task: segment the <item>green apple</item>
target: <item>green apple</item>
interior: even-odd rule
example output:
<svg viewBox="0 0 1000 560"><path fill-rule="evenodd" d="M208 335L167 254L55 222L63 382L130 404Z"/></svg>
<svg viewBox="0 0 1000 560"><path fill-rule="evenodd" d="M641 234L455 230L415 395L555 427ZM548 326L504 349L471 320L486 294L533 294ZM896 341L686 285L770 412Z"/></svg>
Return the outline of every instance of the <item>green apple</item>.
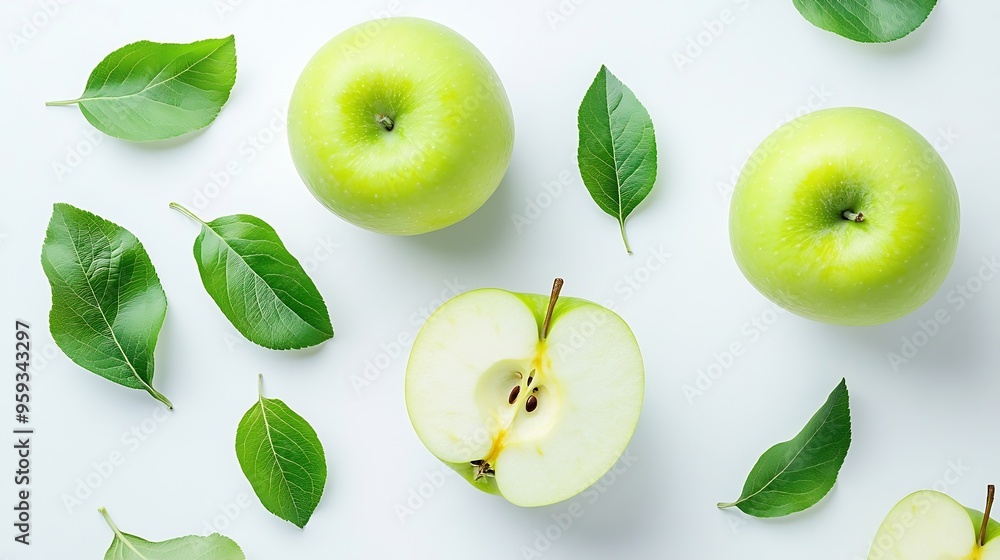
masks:
<svg viewBox="0 0 1000 560"><path fill-rule="evenodd" d="M985 513L966 508L945 494L930 490L918 491L901 500L889 513L877 532L868 556L868 560L1000 560L1000 525L989 517L993 499L994 487L990 485Z"/></svg>
<svg viewBox="0 0 1000 560"><path fill-rule="evenodd" d="M630 441L640 414L644 393L644 372L638 344L626 323L610 309L581 299L558 298L562 282L558 278L550 296L512 293L498 288L469 291L448 301L427 320L414 341L405 375L405 397L410 420L417 434L429 451L481 490L501 496L519 506L541 506L571 498L593 484L613 466Z"/></svg>
<svg viewBox="0 0 1000 560"><path fill-rule="evenodd" d="M807 318L845 325L871 325L891 321L914 311L933 296L947 276L955 256L959 234L959 201L953 178L937 151L917 132L893 116L863 108L835 108L808 114L781 127L763 142L744 168L734 190L730 213L730 240L736 263L753 286L778 305Z"/></svg>
<svg viewBox="0 0 1000 560"><path fill-rule="evenodd" d="M479 209L499 186L512 156L514 132L513 116L505 90L493 67L480 51L460 34L440 24L422 19L398 17L373 21L348 29L323 46L308 63L295 86L289 106L288 133L291 156L302 179L315 196L335 214L363 228L387 234L408 235L424 233L454 224Z"/></svg>

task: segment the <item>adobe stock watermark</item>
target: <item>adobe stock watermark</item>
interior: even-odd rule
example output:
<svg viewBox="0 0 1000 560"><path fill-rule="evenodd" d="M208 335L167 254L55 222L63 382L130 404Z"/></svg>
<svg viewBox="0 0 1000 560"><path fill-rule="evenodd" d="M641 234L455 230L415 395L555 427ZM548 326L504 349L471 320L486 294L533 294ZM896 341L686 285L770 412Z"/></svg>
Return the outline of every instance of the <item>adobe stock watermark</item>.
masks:
<svg viewBox="0 0 1000 560"><path fill-rule="evenodd" d="M439 294L412 312L408 318L409 328L401 329L395 336L379 345L380 350L373 355L365 359L361 373L352 374L350 381L357 395L378 380L385 371L389 369L394 362L404 354L407 348L413 341L416 332L437 308L453 297L465 292L469 289L457 278L443 280L444 285Z"/></svg>
<svg viewBox="0 0 1000 560"><path fill-rule="evenodd" d="M454 470L442 464L437 468L425 472L422 481L414 487L410 488L406 499L393 505L394 511L400 524L406 523L407 519L413 516L428 503L451 478L460 478Z"/></svg>
<svg viewBox="0 0 1000 560"><path fill-rule="evenodd" d="M935 168L943 164L943 155L951 151L961 137L950 125L937 128L933 136L926 137L927 143L918 154L910 156L901 167L901 172L910 174L916 177L929 171L933 172ZM896 193L895 189L879 193L884 205L888 207L892 205Z"/></svg>
<svg viewBox="0 0 1000 560"><path fill-rule="evenodd" d="M924 496L914 502L918 511L899 516L897 523L890 527L888 532L879 535L879 539L875 542L868 543L864 550L854 555L854 560L877 560L889 557L885 556L916 523L916 515L928 513L935 505L934 496ZM961 459L949 460L946 469L943 474L930 485L930 489L946 495L973 469L963 463Z"/></svg>
<svg viewBox="0 0 1000 560"><path fill-rule="evenodd" d="M773 141L768 137L761 146L762 150L752 149L746 153L745 164L741 166L731 165L728 179L716 181L716 189L724 203L730 199L740 176L744 169L748 172L752 172L758 167L765 156L774 148ZM775 130L788 123L798 118L827 107L836 93L825 84L821 84L809 87L809 93L805 100L793 110L787 113L777 120L774 126Z"/></svg>
<svg viewBox="0 0 1000 560"><path fill-rule="evenodd" d="M103 143L104 135L94 128L88 127L81 130L80 139L67 145L62 159L53 161L51 166L57 182L63 183L66 176L74 172L90 156L94 153L96 147Z"/></svg>
<svg viewBox="0 0 1000 560"><path fill-rule="evenodd" d="M664 268L671 255L662 247L650 248L646 257L636 268L622 276L614 285L614 292L621 297L605 299L600 305L617 313L625 303L631 299L645 286L650 282L656 272ZM587 346L589 340L600 331L600 327L610 318L607 313L597 309L589 309L585 320L575 323L571 331L560 335L557 340L550 338L548 343L552 352L561 357L569 356Z"/></svg>
<svg viewBox="0 0 1000 560"><path fill-rule="evenodd" d="M541 217L544 211L550 207L561 195L567 187L574 183L574 174L567 170L562 170L556 178L543 182L539 191L534 196L524 197L525 204L522 213L512 213L510 217L515 230L519 234Z"/></svg>
<svg viewBox="0 0 1000 560"><path fill-rule="evenodd" d="M566 22L577 13L578 9L588 1L586 0L558 0L558 2L546 9L544 16L549 25L551 30L556 30L558 26Z"/></svg>
<svg viewBox="0 0 1000 560"><path fill-rule="evenodd" d="M912 158L906 162L904 169L911 172L916 172L923 171L936 164L940 161L939 154L942 155L950 151L962 136L950 126L946 126L937 128L934 135L928 141L933 149L928 149L918 158Z"/></svg>
<svg viewBox="0 0 1000 560"><path fill-rule="evenodd" d="M233 501L219 504L217 508L219 512L210 519L206 521L202 530L202 535L206 536L216 533L222 533L228 530L241 515L247 509L253 504L248 494L240 493L235 497Z"/></svg>
<svg viewBox="0 0 1000 560"><path fill-rule="evenodd" d="M32 358L31 369L34 374L43 372L57 357L64 355L59 350L58 346L53 342L50 341L43 345L41 351L36 351Z"/></svg>
<svg viewBox="0 0 1000 560"><path fill-rule="evenodd" d="M72 492L65 492L60 496L68 514L72 515L76 509L89 500L128 460L133 455L156 433L162 423L168 420L172 415L174 411L160 407L153 409L151 414L122 433L119 439L120 447L111 451L102 459L92 462L90 472L76 479L76 484Z"/></svg>
<svg viewBox="0 0 1000 560"><path fill-rule="evenodd" d="M637 254L633 255L633 259L640 259L639 264L631 271L620 276L613 284L614 297L603 300L600 304L604 307L617 313L630 300L649 283L656 274L665 267L672 256L663 246L649 248L644 259ZM583 341L579 340L581 347Z"/></svg>
<svg viewBox="0 0 1000 560"><path fill-rule="evenodd" d="M17 53L50 25L52 21L59 17L63 12L64 7L70 4L73 0L36 0L37 9L28 15L21 18L15 25L15 29L8 32L8 42L14 53Z"/></svg>
<svg viewBox="0 0 1000 560"><path fill-rule="evenodd" d="M740 13L746 10L751 5L751 0L731 0L733 8L728 7L721 10L717 15L702 20L702 29L696 33L688 36L684 47L673 52L672 59L678 71L683 72L686 66L690 65L701 56L723 35L727 28L736 23Z"/></svg>
<svg viewBox="0 0 1000 560"><path fill-rule="evenodd" d="M248 3L246 0L216 0L212 3L212 7L220 22L221 21L225 20L229 15L233 13L239 8Z"/></svg>
<svg viewBox="0 0 1000 560"><path fill-rule="evenodd" d="M523 544L519 550L523 559L528 560L543 557L545 553L551 550L555 543L571 530L576 521L584 516L589 508L596 504L637 461L638 457L632 455L630 450L626 449L613 467L592 486L570 501L568 505L561 511L551 515L552 523L536 531L527 544Z"/></svg>
<svg viewBox="0 0 1000 560"><path fill-rule="evenodd" d="M341 47L341 53L351 57L355 57L365 48L378 33L388 25L388 19L395 16L399 15L402 10L402 3L398 0L390 0L383 8L372 12L372 19L366 23L362 24L361 33L355 35L352 42Z"/></svg>
<svg viewBox="0 0 1000 560"><path fill-rule="evenodd" d="M306 272L313 273L319 270L322 264L331 259L336 251L341 247L341 243L334 240L332 235L328 234L324 236L317 236L313 248L300 262Z"/></svg>
<svg viewBox="0 0 1000 560"><path fill-rule="evenodd" d="M284 134L287 127L287 110L281 107L274 109L264 125L255 132L247 135L245 139L237 146L236 151L223 165L208 173L208 181L193 190L189 205L194 209L200 211L208 207L209 203L218 197L229 188L234 178L242 174L248 165L255 161L277 138Z"/></svg>
<svg viewBox="0 0 1000 560"><path fill-rule="evenodd" d="M947 292L945 299L948 305L940 307L917 321L917 327L911 334L901 337L901 343L897 350L890 351L885 355L893 372L898 372L900 368L910 363L953 319L955 313L961 312L986 286L1000 271L1000 262L996 254L980 258L980 265L976 272Z"/></svg>
<svg viewBox="0 0 1000 560"><path fill-rule="evenodd" d="M606 307L613 310L629 300L645 286L652 278L656 272L660 271L671 257L671 254L666 251L662 245L654 248L650 248L644 260L634 269L620 278L614 285L614 292L620 297Z"/></svg>
<svg viewBox="0 0 1000 560"><path fill-rule="evenodd" d="M436 468L425 472L422 480L416 486L411 487L405 500L394 504L393 508L399 522L403 524L418 511L428 504L451 479L461 479L457 472L445 465L439 463ZM500 420L496 415L486 419L486 425L480 427L460 440L460 454L471 457L479 454L495 436L506 428L500 424Z"/></svg>
<svg viewBox="0 0 1000 560"><path fill-rule="evenodd" d="M772 303L762 311L752 316L741 325L739 337L732 341L721 350L713 352L711 361L706 365L697 369L696 373L691 382L684 384L681 389L686 399L690 405L694 405L696 400L704 396L725 374L731 370L739 359L769 331L776 325L781 316L788 312Z"/></svg>

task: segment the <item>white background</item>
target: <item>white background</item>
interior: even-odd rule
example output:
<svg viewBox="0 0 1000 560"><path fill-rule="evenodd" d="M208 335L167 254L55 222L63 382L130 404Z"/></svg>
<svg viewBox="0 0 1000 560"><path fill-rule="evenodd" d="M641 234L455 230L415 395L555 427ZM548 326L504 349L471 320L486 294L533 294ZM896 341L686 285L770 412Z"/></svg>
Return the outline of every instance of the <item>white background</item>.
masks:
<svg viewBox="0 0 1000 560"><path fill-rule="evenodd" d="M0 553L15 559L101 558L112 537L95 509L106 505L122 529L155 540L205 532L209 522L237 541L252 560L303 557L522 559L554 519L576 502L584 512L543 551L546 558L802 558L863 558L879 522L894 503L913 490L937 485L969 506L980 507L987 482L1000 482L1000 451L995 438L1000 281L976 281L982 262L998 252L1000 193L997 180L999 4L985 1L946 2L910 37L890 45L859 45L812 27L785 1L562 2L565 20L550 22L558 0L472 3L461 1L268 2L245 0L223 14L213 1L65 3L49 18L35 0L16 0L2 4L2 172L0 337L9 338L6 371L12 370L14 319L31 321L35 344L32 547L12 544L14 450L0 451ZM443 469L418 441L406 417L401 383L408 349L376 359L397 337L413 338L423 314L457 281L461 289L490 286L544 294L557 274L566 278L565 294L613 304L636 332L646 363L647 393L644 411L629 452L635 460L596 494L544 508L522 510L450 476L401 521L398 509ZM809 107L864 106L890 112L939 144L958 184L962 203L962 236L954 268L940 294L912 316L875 328L843 328L780 314L744 280L729 253L725 188L751 151L778 123ZM497 194L476 214L453 228L416 238L386 238L343 223L313 200L292 168L281 119L296 77L313 52L336 33L388 9L441 21L468 37L493 62L507 89L516 116L517 138L511 167ZM52 345L46 329L50 295L38 260L45 226L56 200L80 206L131 229L151 253L170 305L157 350L156 385L177 407L162 423L153 419L159 405L145 393L121 388L74 365ZM205 218L249 212L269 221L308 268L327 301L337 335L317 350L278 354L242 340L203 290L190 252L197 228L166 205L173 200L195 207L197 193L212 195L198 212ZM156 145L135 145L95 134L76 108L43 107L43 101L79 95L92 68L109 52L136 39L184 42L236 34L240 73L230 102L204 133ZM642 99L656 124L661 166L656 188L628 222L634 257L625 255L615 222L594 205L576 172L576 109L601 64L605 64ZM304 532L264 511L241 472L233 450L236 423L254 400L258 371L266 374L265 394L284 400L314 425L326 449L330 475L323 501ZM759 453L796 433L844 375L851 391L855 439L836 487L818 507L791 517L763 522L714 505L735 498ZM937 314L948 319L910 361L893 369L887 357ZM561 174L571 181L520 233L512 221ZM728 22L680 69L674 57L726 10ZM11 375L0 384L0 430L13 428ZM71 512L63 503L88 477L101 484ZM233 160L242 170L221 190L204 187ZM690 400L683 390L715 363L715 380L702 379L703 394ZM358 390L367 359L386 366ZM104 479L99 465L115 452L125 460ZM981 290L971 300L948 293L966 282ZM659 249L671 255L657 271L646 266ZM45 22L25 40L23 18ZM147 439L136 445L122 435L134 427ZM724 353L735 343L746 351L731 361ZM265 146L251 160L248 136Z"/></svg>

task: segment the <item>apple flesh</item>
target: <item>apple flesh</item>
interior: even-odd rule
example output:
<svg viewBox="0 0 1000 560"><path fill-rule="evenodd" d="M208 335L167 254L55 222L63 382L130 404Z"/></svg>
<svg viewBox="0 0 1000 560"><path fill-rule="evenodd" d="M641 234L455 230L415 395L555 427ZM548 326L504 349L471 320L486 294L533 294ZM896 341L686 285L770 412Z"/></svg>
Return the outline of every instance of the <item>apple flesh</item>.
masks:
<svg viewBox="0 0 1000 560"><path fill-rule="evenodd" d="M405 396L409 416L416 433L428 450L481 490L499 495L519 506L541 506L568 499L592 485L612 467L628 444L637 424L644 396L644 372L638 344L626 323L616 313L586 300L558 297L560 280L550 296L520 294L498 289L480 289L457 296L440 307L426 322L414 341L405 376Z"/></svg>
<svg viewBox="0 0 1000 560"><path fill-rule="evenodd" d="M871 325L890 321L914 311L934 295L947 276L955 256L959 234L959 199L952 176L938 153L919 133L894 117L873 110L857 108L839 108L817 111L786 124L765 140L748 161L734 190L730 213L730 242L736 263L753 286L778 305L809 319L848 325Z"/></svg>
<svg viewBox="0 0 1000 560"><path fill-rule="evenodd" d="M868 556L868 560L1000 560L1000 524L988 517L994 491L991 486L986 513L964 507L947 495L934 491L927 490L915 492L902 500L890 511L877 532Z"/></svg>
<svg viewBox="0 0 1000 560"><path fill-rule="evenodd" d="M456 223L481 207L500 184L513 152L514 124L510 105L501 81L484 55L470 42L450 28L427 20L401 17L373 21L348 29L323 46L311 59L296 84L289 106L288 136L292 157L300 176L317 199L342 218L361 227L386 234L411 235L432 231Z"/></svg>

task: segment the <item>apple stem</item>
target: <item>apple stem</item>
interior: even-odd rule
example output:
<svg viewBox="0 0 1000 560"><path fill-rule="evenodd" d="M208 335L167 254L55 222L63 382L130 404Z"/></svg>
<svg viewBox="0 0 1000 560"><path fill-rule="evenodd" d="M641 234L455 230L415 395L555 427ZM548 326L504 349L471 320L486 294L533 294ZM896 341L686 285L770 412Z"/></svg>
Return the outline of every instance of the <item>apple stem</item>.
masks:
<svg viewBox="0 0 1000 560"><path fill-rule="evenodd" d="M849 221L857 222L859 223L864 221L864 214L860 212L856 213L850 210L845 210L842 214L843 218Z"/></svg>
<svg viewBox="0 0 1000 560"><path fill-rule="evenodd" d="M984 516L979 535L979 543L980 547L985 546L985 543L988 526L990 519L991 511L995 495L995 489L994 485L990 484L987 491L987 501Z"/></svg>
<svg viewBox="0 0 1000 560"><path fill-rule="evenodd" d="M556 278L554 281L546 313L543 324L541 340L545 340L548 334L550 322L555 306L564 283L563 278Z"/></svg>
<svg viewBox="0 0 1000 560"><path fill-rule="evenodd" d="M377 123L382 125L386 131L392 131L394 127L394 122L388 115L382 114L378 114L375 119Z"/></svg>

